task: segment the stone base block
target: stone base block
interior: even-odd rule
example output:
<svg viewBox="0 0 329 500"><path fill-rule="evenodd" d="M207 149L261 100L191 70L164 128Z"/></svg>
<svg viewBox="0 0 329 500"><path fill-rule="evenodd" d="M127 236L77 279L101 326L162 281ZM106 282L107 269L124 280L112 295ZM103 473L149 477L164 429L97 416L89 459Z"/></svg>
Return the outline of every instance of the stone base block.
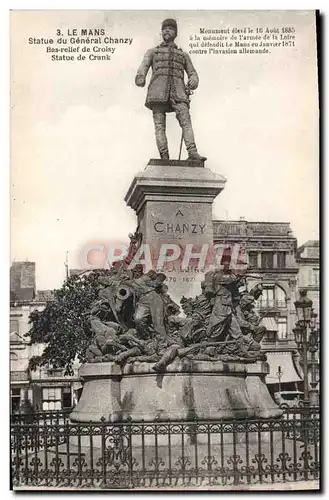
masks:
<svg viewBox="0 0 329 500"><path fill-rule="evenodd" d="M155 420L163 421L182 420L186 421L195 419L202 420L213 419L217 420L239 418L248 418L254 416L254 411L247 393L245 379L241 376L232 377L228 374L208 373L179 373L154 376L153 372L139 377L133 376L124 377L121 382L122 408L122 417L124 421L129 418L135 421L142 421L151 422Z"/></svg>
<svg viewBox="0 0 329 500"><path fill-rule="evenodd" d="M246 367L247 369L246 385L251 404L255 411L255 417L260 418L272 418L281 416L283 412L276 404L271 397L265 382L265 377L263 365L268 363L255 363Z"/></svg>
<svg viewBox="0 0 329 500"><path fill-rule="evenodd" d="M82 394L78 404L74 409L70 416L71 421L76 422L100 422L102 418L107 422L115 422L121 420L120 394L120 387L121 371L120 366L115 363L97 363L93 364L84 364L81 371L84 375L84 382Z"/></svg>
<svg viewBox="0 0 329 500"><path fill-rule="evenodd" d="M115 422L126 421L141 422L190 421L195 419L199 421L243 419L257 417L264 418L280 416L282 412L271 398L264 382L268 369L267 363L259 362L250 364L184 360L172 363L164 374L157 374L152 369L153 363L139 362L128 364L122 369L115 363L93 363L82 366L79 373L84 382L83 392L80 401L71 415L71 420L78 422Z"/></svg>

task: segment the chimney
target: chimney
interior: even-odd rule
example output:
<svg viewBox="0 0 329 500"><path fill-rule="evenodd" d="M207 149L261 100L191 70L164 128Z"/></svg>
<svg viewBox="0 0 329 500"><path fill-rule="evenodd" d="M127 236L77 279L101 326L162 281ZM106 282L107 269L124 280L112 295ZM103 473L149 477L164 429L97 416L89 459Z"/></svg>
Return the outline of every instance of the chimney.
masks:
<svg viewBox="0 0 329 500"><path fill-rule="evenodd" d="M13 262L10 271L10 300L25 301L33 300L36 295L35 263L36 262L25 261L21 262Z"/></svg>

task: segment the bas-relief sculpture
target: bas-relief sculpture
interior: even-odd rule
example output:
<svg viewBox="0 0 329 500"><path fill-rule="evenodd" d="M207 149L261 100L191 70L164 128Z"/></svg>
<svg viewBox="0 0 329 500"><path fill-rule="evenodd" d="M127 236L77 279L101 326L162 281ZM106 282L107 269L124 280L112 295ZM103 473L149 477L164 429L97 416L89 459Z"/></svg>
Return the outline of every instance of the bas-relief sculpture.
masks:
<svg viewBox="0 0 329 500"><path fill-rule="evenodd" d="M153 371L162 372L177 358L183 358L208 361L228 361L251 362L265 359L260 350L260 343L266 328L260 325L261 317L254 311L254 304L262 292L260 285L255 286L249 293L245 290L239 291L246 278L235 274L226 266L221 270L206 273L202 286L202 293L194 298L181 298L181 307L169 297L165 283L166 275L152 270L144 274L142 265L137 265L130 271L124 265L112 268L110 276L99 278L100 288L97 301L93 305L89 313L94 338L86 353L88 363L108 362L112 361L122 365L136 361L154 362Z"/></svg>
<svg viewBox="0 0 329 500"><path fill-rule="evenodd" d="M148 89L145 106L152 110L155 129L156 143L161 159L168 160L169 156L168 144L166 134L166 113L174 112L182 130L182 134L188 154L188 160L206 161L206 158L198 153L190 116L190 95L199 85L199 77L188 54L182 51L174 42L177 35L177 22L173 19L166 19L162 24L162 32L163 42L158 46L147 51L135 77L136 86L145 87L146 77L150 67L152 67L152 75ZM185 72L189 78L186 86L184 78Z"/></svg>
<svg viewBox="0 0 329 500"><path fill-rule="evenodd" d="M99 278L99 291L97 300L88 312L94 337L86 352L87 361L79 370L84 383L82 396L70 417L72 421L88 422L111 421L152 421L157 418L163 421L186 421L193 417L201 419L261 418L278 417L283 413L272 400L265 384L265 375L269 372L266 358L260 348L260 342L266 330L254 308L255 302L262 292L262 285L257 285L248 292L244 287L245 277L235 274L227 267L206 273L201 294L193 298L182 297L179 305L173 301L168 293L164 274L151 271L144 273L142 265L137 265L131 270L124 259L112 269L108 276Z"/></svg>

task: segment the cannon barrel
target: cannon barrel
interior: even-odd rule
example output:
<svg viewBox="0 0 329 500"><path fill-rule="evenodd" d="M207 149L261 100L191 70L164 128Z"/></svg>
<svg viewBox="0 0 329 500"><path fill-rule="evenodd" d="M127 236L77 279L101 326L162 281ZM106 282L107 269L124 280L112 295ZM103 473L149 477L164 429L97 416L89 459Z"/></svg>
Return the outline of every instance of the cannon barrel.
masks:
<svg viewBox="0 0 329 500"><path fill-rule="evenodd" d="M119 286L116 295L117 295L117 299L124 301L128 299L132 294L132 290L128 287L123 285L121 286Z"/></svg>

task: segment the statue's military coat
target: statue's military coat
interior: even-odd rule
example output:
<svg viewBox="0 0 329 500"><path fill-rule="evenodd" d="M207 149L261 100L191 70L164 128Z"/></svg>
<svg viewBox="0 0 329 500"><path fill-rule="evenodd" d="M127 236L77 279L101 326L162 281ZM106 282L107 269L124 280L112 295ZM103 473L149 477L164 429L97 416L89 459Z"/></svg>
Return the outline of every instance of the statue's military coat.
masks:
<svg viewBox="0 0 329 500"><path fill-rule="evenodd" d="M152 67L152 75L148 89L145 106L152 110L155 105L163 105L163 110L169 112L173 111L170 104L170 101L189 104L189 97L186 91L184 80L184 70L188 76L188 87L193 90L197 88L199 81L197 73L188 54L179 49L176 44L172 43L169 44L163 43L162 44L147 51L139 68L136 77L136 84L140 86L144 86L146 76L150 67Z"/></svg>

